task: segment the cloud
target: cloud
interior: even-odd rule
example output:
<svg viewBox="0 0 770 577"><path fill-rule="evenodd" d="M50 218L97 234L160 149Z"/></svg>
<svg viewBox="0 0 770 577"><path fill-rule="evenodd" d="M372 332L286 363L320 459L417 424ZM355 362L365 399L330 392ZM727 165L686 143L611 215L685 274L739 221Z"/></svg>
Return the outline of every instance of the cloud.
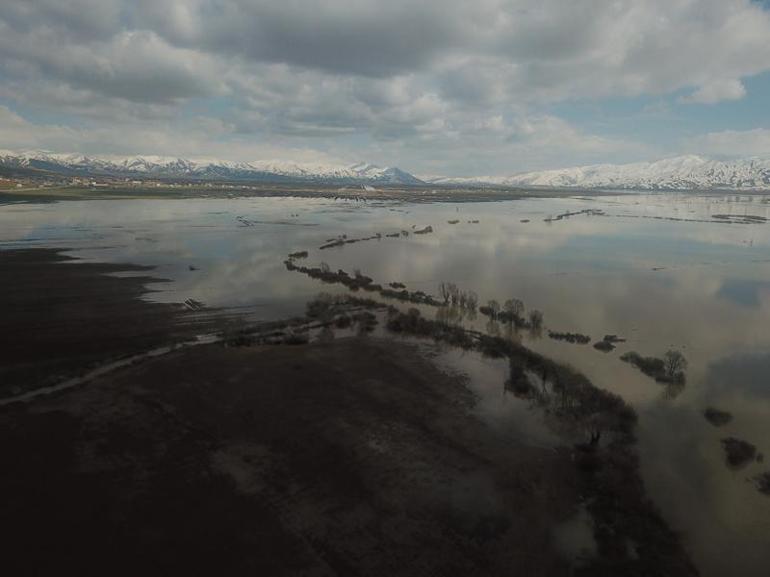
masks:
<svg viewBox="0 0 770 577"><path fill-rule="evenodd" d="M0 104L0 149L18 150L38 149L105 156L139 154L186 157L193 159L225 159L237 161L289 158L304 162L341 163L341 159L331 154L304 146L299 142L276 138L261 141L233 136L234 128L219 119L208 117L194 117L189 123L179 124L170 119L159 121L155 119L140 124L132 119L109 123L98 122L76 127L64 125L29 121Z"/></svg>
<svg viewBox="0 0 770 577"><path fill-rule="evenodd" d="M701 86L690 95L681 99L682 102L687 103L713 104L723 101L738 100L744 97L746 93L743 83L739 80L733 79L727 80L715 80Z"/></svg>
<svg viewBox="0 0 770 577"><path fill-rule="evenodd" d="M685 148L691 150L698 150L704 153L728 157L755 156L770 158L770 129L759 128L750 130L741 131L729 130L709 133L690 138L685 141Z"/></svg>
<svg viewBox="0 0 770 577"><path fill-rule="evenodd" d="M150 103L168 102L183 98L213 95L224 90L214 74L216 66L205 54L171 46L153 32L141 31L121 31L107 40L101 40L88 44L60 42L61 38L49 27L37 28L23 34L0 19L0 52L8 61L6 72L11 78L22 77L27 81L39 77L55 81L73 90L90 91L106 97L115 97L130 101Z"/></svg>
<svg viewBox="0 0 770 577"><path fill-rule="evenodd" d="M159 143L161 128L175 131L161 139L172 141L175 134L195 134L201 118L217 118L223 127L218 141L230 140L234 151L274 141L283 149L315 149L336 157L358 155L423 171L443 164L445 172L467 172L482 166L503 173L556 163L575 164L588 157L597 160L628 159L642 150L631 137L594 135L557 117L550 108L557 103L687 93L681 103L715 103L745 96L744 79L770 69L770 12L750 0L590 0L568 3L557 0L427 0L417 3L410 0L172 0L5 0L0 16L0 103L36 124L110 134L109 123L152 132ZM208 154L205 140L192 139L203 146L198 154Z"/></svg>

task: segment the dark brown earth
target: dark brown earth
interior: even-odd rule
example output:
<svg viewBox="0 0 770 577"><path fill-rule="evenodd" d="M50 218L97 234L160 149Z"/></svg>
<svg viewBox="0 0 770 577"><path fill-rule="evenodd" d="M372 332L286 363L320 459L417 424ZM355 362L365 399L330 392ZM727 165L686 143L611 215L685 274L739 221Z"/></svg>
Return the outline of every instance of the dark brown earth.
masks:
<svg viewBox="0 0 770 577"><path fill-rule="evenodd" d="M676 540L646 502L632 452L610 448L578 458L570 448L555 450L526 446L480 421L473 412L474 398L460 377L446 375L406 343L359 336L296 346L279 345L227 348L219 343L186 348L113 371L66 391L0 407L0 517L3 527L1 568L8 575L482 575L694 575ZM150 278L117 278L103 274L142 268L69 262L54 251L0 251L0 305L4 314L0 374L5 388L37 386L105 362L188 337L207 323L173 305L155 305L140 299ZM581 495L591 500L599 558L577 568L554 549L554 528L575 513ZM611 547L616 532L634 537L639 559Z"/></svg>
<svg viewBox="0 0 770 577"><path fill-rule="evenodd" d="M182 305L148 303L141 298L149 292L145 285L161 280L137 273L152 270L147 267L79 262L53 249L22 249L18 250L0 250L0 292L2 311L0 318L0 398L48 385L82 373L91 367L119 357L142 352L154 347L190 338L209 325L198 315L187 313ZM127 272L138 274L127 279L109 275Z"/></svg>
<svg viewBox="0 0 770 577"><path fill-rule="evenodd" d="M592 197L614 194L610 191L583 191L571 189L527 189L499 187L475 188L448 186L414 186L382 185L373 191L367 191L356 185L343 186L328 184L246 183L242 182L226 183L190 183L190 187L162 186L150 186L126 187L124 182L118 181L108 186L96 188L64 186L36 188L33 184L22 189L12 189L0 191L0 204L23 202L56 202L66 200L149 198L199 198L214 195L248 197L340 198L363 202L398 201L413 203L452 202L479 202L509 200L525 198L550 198L580 194Z"/></svg>
<svg viewBox="0 0 770 577"><path fill-rule="evenodd" d="M567 575L566 563L551 548L552 525L570 514L577 498L572 482L574 466L566 453L523 446L490 430L471 414L472 397L457 378L450 378L404 344L367 338L353 338L294 347L226 348L215 344L184 350L138 365L57 397L5 408L0 414L0 448L6 473L0 480L0 517L5 527L3 564L8 574L54 574L401 575Z"/></svg>

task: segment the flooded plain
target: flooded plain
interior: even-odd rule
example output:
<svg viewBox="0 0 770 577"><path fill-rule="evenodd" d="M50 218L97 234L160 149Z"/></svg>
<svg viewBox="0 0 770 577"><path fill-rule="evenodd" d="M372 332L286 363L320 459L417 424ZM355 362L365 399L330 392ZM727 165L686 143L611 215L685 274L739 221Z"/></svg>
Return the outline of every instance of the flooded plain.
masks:
<svg viewBox="0 0 770 577"><path fill-rule="evenodd" d="M304 313L305 303L320 292L346 292L345 286L325 284L287 269L283 262L290 253L308 251L303 263L365 274L384 286L393 281L437 297L441 281L478 294L479 304L516 298L545 314L543 331L517 331L480 314L455 316L452 322L522 340L528 347L579 369L598 386L620 395L639 412L638 435L642 474L650 496L683 541L703 575L766 575L770 564L770 498L759 491L754 478L770 468L760 457L739 467L728 466L721 439L731 436L754 444L759 454L770 455L770 206L769 196L691 195L669 194L527 199L495 202L421 203L294 198L222 198L158 200L101 200L0 206L0 248L60 247L87 261L155 265L154 275L172 281L155 284L148 297L159 302L197 302L238 313L250 320L273 320ZM436 354L448 369L469 374L480 415L533 444L547 446L565 442L525 402L505 392L507 363L447 349ZM681 350L688 362L685 384L661 384L619 358L629 351L660 358L669 349ZM589 334L591 344L574 344L548 338L548 331ZM707 406L731 413L730 421L716 427L702 415ZM607 334L626 339L607 354L592 347ZM369 239L320 249L344 235L344 240ZM422 306L425 316L436 316L436 307ZM576 550L591 549L589 540Z"/></svg>

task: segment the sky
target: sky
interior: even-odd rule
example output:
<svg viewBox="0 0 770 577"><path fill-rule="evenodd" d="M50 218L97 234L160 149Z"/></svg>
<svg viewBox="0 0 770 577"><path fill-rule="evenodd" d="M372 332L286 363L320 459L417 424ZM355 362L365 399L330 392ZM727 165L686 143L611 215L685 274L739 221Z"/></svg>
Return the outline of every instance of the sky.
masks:
<svg viewBox="0 0 770 577"><path fill-rule="evenodd" d="M398 167L419 175L480 176L589 164L644 161L685 154L725 158L770 155L770 3L746 0L473 0L3 0L0 15L0 148L110 155L158 155L241 161L277 159L350 164L361 161Z"/></svg>

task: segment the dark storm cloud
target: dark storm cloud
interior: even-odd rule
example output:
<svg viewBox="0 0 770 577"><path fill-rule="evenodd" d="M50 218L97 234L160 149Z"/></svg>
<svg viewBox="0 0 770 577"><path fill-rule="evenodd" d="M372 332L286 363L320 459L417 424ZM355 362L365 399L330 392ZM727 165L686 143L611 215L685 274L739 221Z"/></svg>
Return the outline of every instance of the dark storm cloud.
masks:
<svg viewBox="0 0 770 577"><path fill-rule="evenodd" d="M312 1L303 3L291 2L225 2L220 13L207 13L208 23L197 40L212 49L258 61L279 62L337 73L370 76L383 76L424 69L439 55L463 42L463 30L460 23L437 12L431 4L397 1L377 3Z"/></svg>
<svg viewBox="0 0 770 577"><path fill-rule="evenodd" d="M108 38L120 30L120 16L121 6L119 2L98 0L3 0L0 19L17 32L30 33L41 28L56 30L57 34L76 42Z"/></svg>

